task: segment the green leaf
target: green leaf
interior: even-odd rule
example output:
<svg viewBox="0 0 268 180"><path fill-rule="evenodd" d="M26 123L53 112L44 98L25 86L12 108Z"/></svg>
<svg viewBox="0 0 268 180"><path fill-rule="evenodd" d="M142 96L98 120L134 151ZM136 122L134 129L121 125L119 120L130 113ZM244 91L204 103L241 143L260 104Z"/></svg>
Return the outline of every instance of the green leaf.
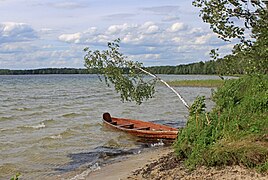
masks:
<svg viewBox="0 0 268 180"><path fill-rule="evenodd" d="M89 69L98 69L98 72L103 76L99 76L100 80L104 79L105 83L109 88L112 84L114 88L120 95L122 102L129 101L134 101L138 104L140 104L145 100L152 98L155 92L154 85L155 87L156 80L146 82L144 79L144 73L136 68L142 67L142 63L127 60L127 57L120 53L120 39L117 39L112 42L108 42L107 45L108 49L101 51L97 50L93 51L88 48L85 48L86 54L84 57L85 62L85 66Z"/></svg>

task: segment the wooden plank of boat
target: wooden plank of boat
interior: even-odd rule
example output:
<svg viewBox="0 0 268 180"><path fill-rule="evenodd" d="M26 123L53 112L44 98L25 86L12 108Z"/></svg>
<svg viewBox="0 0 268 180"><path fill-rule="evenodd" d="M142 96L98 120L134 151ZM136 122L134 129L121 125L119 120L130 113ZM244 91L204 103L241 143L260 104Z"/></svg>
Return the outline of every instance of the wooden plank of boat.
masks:
<svg viewBox="0 0 268 180"><path fill-rule="evenodd" d="M139 137L151 139L168 139L173 140L177 138L178 130L178 129L169 126L157 124L151 122L147 122L143 121L130 119L120 118L111 117L109 113L104 113L103 116L103 120L104 124L114 129L115 129L126 132L132 135Z"/></svg>

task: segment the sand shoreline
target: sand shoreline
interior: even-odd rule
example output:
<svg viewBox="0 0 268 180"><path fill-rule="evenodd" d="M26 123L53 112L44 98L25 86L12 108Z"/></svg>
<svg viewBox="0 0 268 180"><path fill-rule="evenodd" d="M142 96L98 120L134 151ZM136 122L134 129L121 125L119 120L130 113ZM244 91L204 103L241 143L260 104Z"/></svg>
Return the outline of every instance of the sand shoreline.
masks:
<svg viewBox="0 0 268 180"><path fill-rule="evenodd" d="M141 168L147 164L156 160L160 158L164 155L166 155L172 151L173 150L169 147L157 147L153 148L143 149L142 152L138 154L128 155L118 160L113 161L112 163L104 164L101 167L97 166L93 168L91 167L85 170L85 168L78 169L75 171L70 172L58 175L53 177L53 179L60 180L64 179L75 180L81 180L94 179L99 180L97 179L106 180L111 180L126 179L130 176L131 176L134 171L140 168Z"/></svg>
<svg viewBox="0 0 268 180"><path fill-rule="evenodd" d="M190 171L186 168L184 166L182 161L176 158L171 147L159 147L147 150L139 154L126 156L125 158L119 161L108 164L101 167L98 167L94 170L89 168L89 169L81 171L72 172L68 174L59 175L56 179L84 180L92 180L90 179L99 180L130 180L153 179L159 180L162 179L168 180L179 179L197 179L209 179L213 180L220 179L239 179L254 180L252 179L264 180L268 179L268 173L262 174L256 172L256 171L240 166L229 166L222 168L214 168L200 167L193 171Z"/></svg>
<svg viewBox="0 0 268 180"><path fill-rule="evenodd" d="M131 156L126 157L126 159L103 167L99 170L93 172L89 174L86 178L87 179L92 179L111 180L128 179L128 177L132 176L133 172L137 170L144 167L147 164L157 160L163 156L164 155L166 155L172 151L171 148L167 147L162 147L158 148L154 148L142 153L134 155L129 155Z"/></svg>

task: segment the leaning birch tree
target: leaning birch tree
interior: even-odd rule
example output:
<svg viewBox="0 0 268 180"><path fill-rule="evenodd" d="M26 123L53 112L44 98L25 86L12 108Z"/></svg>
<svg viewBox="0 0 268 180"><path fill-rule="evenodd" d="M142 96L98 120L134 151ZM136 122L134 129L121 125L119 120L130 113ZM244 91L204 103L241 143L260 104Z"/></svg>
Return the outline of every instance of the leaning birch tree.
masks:
<svg viewBox="0 0 268 180"><path fill-rule="evenodd" d="M120 39L117 39L112 42L107 42L108 49L103 51L97 50L92 50L86 47L84 50L86 54L84 57L86 69L94 69L101 75L99 77L101 81L105 81L108 86L113 85L117 93L119 93L122 101L134 101L139 104L148 99L153 97L155 93L155 84L159 81L166 85L169 89L175 93L187 109L189 109L189 106L179 93L166 82L159 77L147 71L140 62L135 62L127 59L127 56L123 55L120 51ZM144 78L146 74L154 78L150 80Z"/></svg>

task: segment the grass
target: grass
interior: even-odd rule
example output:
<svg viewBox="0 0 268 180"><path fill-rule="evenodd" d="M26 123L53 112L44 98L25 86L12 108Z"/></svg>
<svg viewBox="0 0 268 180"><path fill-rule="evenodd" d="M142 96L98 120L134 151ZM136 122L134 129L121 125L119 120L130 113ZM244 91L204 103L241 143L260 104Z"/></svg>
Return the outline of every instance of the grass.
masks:
<svg viewBox="0 0 268 180"><path fill-rule="evenodd" d="M172 86L176 86L191 87L219 87L223 85L224 83L224 81L220 79L210 79L206 80L183 80L169 81L168 84Z"/></svg>
<svg viewBox="0 0 268 180"><path fill-rule="evenodd" d="M217 166L241 164L250 168L255 168L261 171L268 171L268 75L254 75L242 77L236 80L226 80L223 86L218 89L213 95L213 99L216 104L215 108L210 112L205 111L205 97L198 97L189 110L190 115L186 127L180 131L178 138L174 146L178 156L185 158L186 165L191 168L202 165L213 166Z"/></svg>

